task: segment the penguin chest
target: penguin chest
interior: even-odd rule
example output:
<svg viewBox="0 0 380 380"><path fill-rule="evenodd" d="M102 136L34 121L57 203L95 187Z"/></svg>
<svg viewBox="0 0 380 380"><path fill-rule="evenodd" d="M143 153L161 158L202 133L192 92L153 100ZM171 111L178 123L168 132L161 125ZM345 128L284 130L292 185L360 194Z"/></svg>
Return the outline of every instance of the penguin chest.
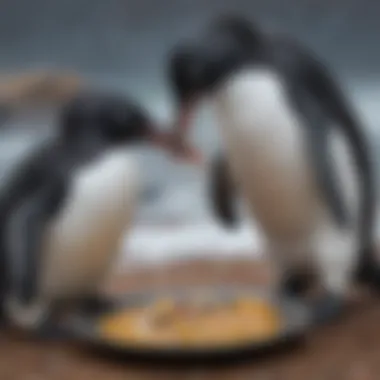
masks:
<svg viewBox="0 0 380 380"><path fill-rule="evenodd" d="M274 72L265 69L241 73L230 79L217 95L216 105L230 161L232 171L250 207L267 234L284 238L302 233L311 226L316 204L316 197L309 164L305 150L306 146L300 123L295 112L290 107L280 77Z"/></svg>
<svg viewBox="0 0 380 380"><path fill-rule="evenodd" d="M137 201L138 187L137 169L131 155L124 151L115 151L105 155L96 162L81 169L74 173L68 196L61 210L52 221L47 232L45 251L45 266L42 277L41 292L50 297L67 296L94 291L95 287L105 274L112 260L118 252L120 240L124 232L131 223Z"/></svg>

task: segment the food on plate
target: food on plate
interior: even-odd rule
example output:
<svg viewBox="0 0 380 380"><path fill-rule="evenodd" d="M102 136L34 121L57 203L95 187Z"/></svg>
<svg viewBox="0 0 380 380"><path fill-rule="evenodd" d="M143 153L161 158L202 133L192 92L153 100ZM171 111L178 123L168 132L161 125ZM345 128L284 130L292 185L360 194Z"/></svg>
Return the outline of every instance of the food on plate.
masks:
<svg viewBox="0 0 380 380"><path fill-rule="evenodd" d="M108 340L120 344L129 344L149 346L203 347L219 345L231 345L254 341L258 342L269 339L277 335L282 325L282 319L279 312L274 305L262 299L250 297L245 297L223 302L202 300L188 301L175 301L171 299L161 299L150 305L140 307L123 309L100 318L98 326L101 335Z"/></svg>

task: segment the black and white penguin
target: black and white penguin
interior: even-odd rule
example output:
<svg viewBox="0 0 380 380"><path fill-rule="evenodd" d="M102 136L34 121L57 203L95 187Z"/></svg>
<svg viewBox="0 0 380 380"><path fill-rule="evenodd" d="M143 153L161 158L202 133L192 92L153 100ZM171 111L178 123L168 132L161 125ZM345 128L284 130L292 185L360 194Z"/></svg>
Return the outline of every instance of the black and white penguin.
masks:
<svg viewBox="0 0 380 380"><path fill-rule="evenodd" d="M120 239L131 224L137 203L140 170L130 147L139 143L148 143L165 149L167 140L164 133L158 132L144 110L128 99L106 94L81 93L67 103L63 108L59 123L59 131L54 139L48 141L27 157L12 173L0 190L1 295L1 305L5 319L22 328L42 329L58 301L76 299L92 299L118 251Z"/></svg>
<svg viewBox="0 0 380 380"><path fill-rule="evenodd" d="M316 319L322 321L342 310L346 291L356 278L379 288L380 273L372 252L375 212L375 186L371 155L362 126L327 68L308 50L290 37L267 35L252 23L237 15L219 17L197 38L180 43L173 49L169 64L169 76L178 104L179 113L177 122L178 146L182 143L195 108L201 99L207 97L216 112L225 147L213 161L210 188L215 212L226 225L232 226L238 221L233 196L238 191L242 194L250 214L257 220L268 244L267 249L282 274L282 289L291 294L301 295L308 286L313 274L318 276L324 291L314 302Z"/></svg>

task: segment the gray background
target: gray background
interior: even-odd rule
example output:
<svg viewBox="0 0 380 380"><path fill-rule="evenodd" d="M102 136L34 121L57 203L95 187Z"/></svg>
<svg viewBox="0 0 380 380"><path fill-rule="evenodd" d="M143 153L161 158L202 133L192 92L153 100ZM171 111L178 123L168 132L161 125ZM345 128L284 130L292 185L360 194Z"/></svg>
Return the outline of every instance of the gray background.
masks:
<svg viewBox="0 0 380 380"><path fill-rule="evenodd" d="M367 0L230 0L1 0L0 5L0 69L9 72L34 68L73 68L92 81L130 94L141 101L157 118L164 121L170 119L172 110L170 96L165 79L164 63L167 52L178 39L196 31L210 18L222 11L232 10L253 17L269 29L289 32L312 47L335 71L368 126L376 156L380 157L377 147L380 143L378 96L378 81L380 70L380 52L378 39L380 34L380 2ZM149 215L168 213L171 206L179 214L190 217L203 215L202 206L199 202L202 177L196 170L177 166L155 153L143 153L144 171L148 185L158 184L162 193L149 208ZM6 156L16 156L33 139L28 133L9 132L3 136L1 150L3 166L9 166ZM215 148L217 140L214 128L209 120L201 118L194 137L202 148L210 152Z"/></svg>

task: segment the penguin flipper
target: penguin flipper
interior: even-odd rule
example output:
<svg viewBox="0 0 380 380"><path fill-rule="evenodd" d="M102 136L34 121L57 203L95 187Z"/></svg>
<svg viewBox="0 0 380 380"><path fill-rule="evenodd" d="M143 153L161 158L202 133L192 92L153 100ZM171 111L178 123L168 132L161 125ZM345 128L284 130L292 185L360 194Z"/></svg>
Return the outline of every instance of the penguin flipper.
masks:
<svg viewBox="0 0 380 380"><path fill-rule="evenodd" d="M11 292L10 296L15 298L17 303L27 307L34 301L38 291L38 281L40 277L40 270L42 262L42 244L45 234L47 224L49 220L59 209L65 197L66 191L66 186L64 181L55 178L35 192L33 196L20 204L9 223L9 227L8 256L7 260L11 265L13 276L11 276ZM18 240L11 240L14 235ZM14 225L12 221L18 221Z"/></svg>
<svg viewBox="0 0 380 380"><path fill-rule="evenodd" d="M310 92L316 100L327 112L335 122L334 125L339 128L347 137L354 151L354 157L357 165L360 178L359 182L361 186L361 202L359 240L361 254L359 260L367 263L368 268L368 262L375 264L373 256L369 257L373 244L373 236L376 214L376 187L374 171L374 165L371 156L369 144L364 133L364 129L343 95L325 66L315 59L310 55L303 53L303 60L304 68L302 77Z"/></svg>
<svg viewBox="0 0 380 380"><path fill-rule="evenodd" d="M224 225L228 227L235 227L238 221L237 211L234 206L234 194L235 188L230 173L225 155L219 152L213 159L211 165L211 172L210 187L209 191L212 205L213 212Z"/></svg>
<svg viewBox="0 0 380 380"><path fill-rule="evenodd" d="M276 36L271 41L274 47L274 52L281 68L293 79L290 86L293 102L300 116L304 119L306 138L311 159L316 173L318 185L320 186L323 196L332 215L338 225L344 227L348 225L350 215L340 187L332 155L329 150L329 139L331 120L336 119L335 114L331 116L331 111L324 100L330 96L328 87L332 87L331 83L327 86L322 83L330 80L325 78L324 68L313 56L310 52L296 41L285 36Z"/></svg>
<svg viewBox="0 0 380 380"><path fill-rule="evenodd" d="M50 163L51 159L47 159L46 151L45 147L39 148L14 169L10 175L3 179L0 189L0 319L4 317L4 302L7 295L9 287L11 283L11 264L14 258L9 256L7 245L9 241L9 236L7 229L10 220L15 210L32 194L40 189L44 181L43 171L44 163Z"/></svg>
<svg viewBox="0 0 380 380"><path fill-rule="evenodd" d="M350 222L350 216L348 206L345 202L336 169L334 166L334 161L329 150L329 131L326 127L326 122L322 119L314 118L312 122L316 122L316 125L310 124L307 129L309 136L308 140L309 144L308 146L311 153L311 157L315 171L317 176L317 180L321 189L326 203L333 217L338 225L343 228L347 227Z"/></svg>

